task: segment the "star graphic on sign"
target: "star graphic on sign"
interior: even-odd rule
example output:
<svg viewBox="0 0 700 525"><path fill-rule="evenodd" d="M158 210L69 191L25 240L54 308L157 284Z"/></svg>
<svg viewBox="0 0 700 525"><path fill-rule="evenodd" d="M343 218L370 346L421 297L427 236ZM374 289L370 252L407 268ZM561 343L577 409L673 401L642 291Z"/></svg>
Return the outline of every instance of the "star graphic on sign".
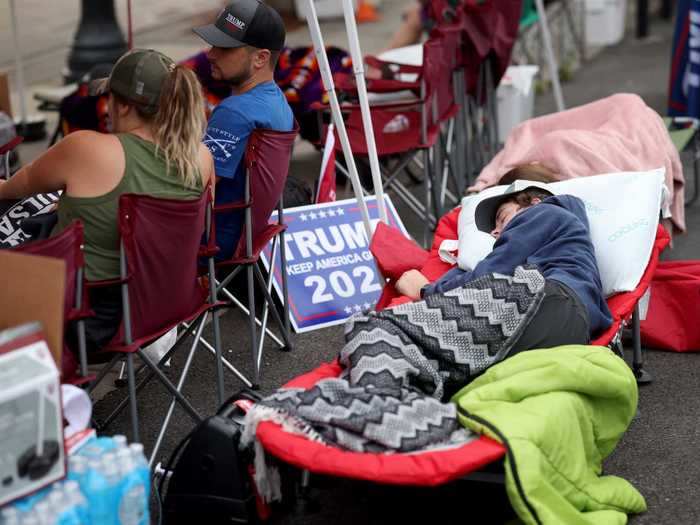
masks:
<svg viewBox="0 0 700 525"><path fill-rule="evenodd" d="M362 307L360 305L356 304L353 307L354 311L356 312L360 312L362 311Z"/></svg>
<svg viewBox="0 0 700 525"><path fill-rule="evenodd" d="M345 313L349 315L353 312L353 309L348 306L347 305L344 309Z"/></svg>
<svg viewBox="0 0 700 525"><path fill-rule="evenodd" d="M303 222L307 220L307 215L303 213L299 215L299 217L302 222Z"/></svg>
<svg viewBox="0 0 700 525"><path fill-rule="evenodd" d="M371 308L371 304L367 302L366 301L363 305L363 306L365 310L369 310Z"/></svg>
<svg viewBox="0 0 700 525"><path fill-rule="evenodd" d="M336 214L340 216L340 215L344 215L344 210L340 208L336 209Z"/></svg>
<svg viewBox="0 0 700 525"><path fill-rule="evenodd" d="M321 210L318 214L320 218L325 218L327 215L325 211Z"/></svg>
<svg viewBox="0 0 700 525"><path fill-rule="evenodd" d="M311 218L312 220L317 218L317 214L312 211L312 212L309 213L310 220Z"/></svg>
<svg viewBox="0 0 700 525"><path fill-rule="evenodd" d="M334 209L329 209L327 213L327 214L329 217L333 217L337 214L336 213Z"/></svg>

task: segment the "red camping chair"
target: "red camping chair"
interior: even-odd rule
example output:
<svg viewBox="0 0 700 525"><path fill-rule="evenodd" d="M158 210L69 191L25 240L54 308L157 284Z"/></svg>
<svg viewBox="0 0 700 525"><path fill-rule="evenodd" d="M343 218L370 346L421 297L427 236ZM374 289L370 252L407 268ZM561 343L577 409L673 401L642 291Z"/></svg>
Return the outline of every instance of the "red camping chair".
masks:
<svg viewBox="0 0 700 525"><path fill-rule="evenodd" d="M442 212L440 193L443 158L438 148L441 124L455 116L456 110L452 89L452 59L454 52L445 48L455 40L435 36L423 44L423 66L413 66L383 61L373 57L366 57L366 63L378 69L390 72L395 75L414 74L418 76L417 81L405 82L398 79L368 81L368 91L381 92L420 89L420 99L371 105L371 111L378 157L397 156L398 160L392 169L381 166L385 189L392 189L411 210L425 222L427 231L433 228ZM343 104L342 109L353 155L364 157L368 155L361 113L359 104ZM423 202L397 179L415 158L418 152L422 152L422 166L424 174L425 196ZM354 94L354 85L345 78L338 79L338 86L350 95ZM336 140L336 151L342 154L342 145ZM338 165L339 170L345 172L343 165ZM329 107L323 106L323 110L327 112Z"/></svg>
<svg viewBox="0 0 700 525"><path fill-rule="evenodd" d="M287 297L286 250L284 239L283 192L288 174L294 141L300 129L295 121L294 130L287 132L256 128L249 137L244 158L246 170L244 197L242 201L216 206L214 210L215 214L235 210L242 210L245 216L243 231L233 255L230 259L210 264L209 277L211 283L216 283L216 293L222 293L248 316L254 369L254 385L259 383L264 337L266 333L283 349L292 350L289 322L289 306ZM284 318L280 317L271 294L272 279L278 248L280 253ZM247 272L248 308L244 307L225 286L244 268ZM265 280L258 264L261 252L272 240L272 251L268 280ZM265 299L262 321L257 320L254 292L256 282ZM282 342L267 327L268 312L271 312L279 328ZM215 269L233 269L219 284L216 280ZM261 325L263 334L258 342L256 324ZM276 221L269 221L275 207L277 211ZM208 253L213 254L211 245Z"/></svg>
<svg viewBox="0 0 700 525"><path fill-rule="evenodd" d="M60 234L50 238L26 243L12 249L17 252L60 259L65 262L66 271L64 307L64 348L62 353L61 372L61 379L63 383L79 383L87 379L87 361L86 356L84 318L90 314L85 308L84 271L83 240L83 226L79 221L75 221ZM80 375L76 376L77 367L73 350L65 342L65 335L73 322L77 323L78 352L80 368Z"/></svg>
<svg viewBox="0 0 700 525"><path fill-rule="evenodd" d="M211 193L207 187L200 198L190 200L164 199L144 195L128 194L122 195L119 200L120 264L120 279L87 283L90 288L117 284L121 285L123 305L123 319L119 331L103 351L114 354L111 362L102 369L89 390L93 389L118 360L126 358L128 395L99 428L104 428L120 413L128 402L130 406L133 441L139 441L136 392L155 375L174 397L153 453L155 457L176 400L198 424L202 417L182 394L181 390L208 316L215 304L198 280L198 257L202 235L211 210ZM196 325L195 337L177 387L166 377L161 368ZM144 347L184 322L192 323L179 336L173 347L156 364L142 351ZM218 318L213 316L213 325L217 344L214 349L217 359L219 397L223 397L223 375L219 341ZM148 372L137 386L134 366L134 353L139 356Z"/></svg>
<svg viewBox="0 0 700 525"><path fill-rule="evenodd" d="M23 142L23 136L16 136L7 143L0 146L0 159L2 159L3 165L3 172L6 180L10 178L10 154L17 146Z"/></svg>
<svg viewBox="0 0 700 525"><path fill-rule="evenodd" d="M434 486L457 480L469 475L476 479L475 471L503 457L507 450L504 445L485 436L481 436L459 447L408 454L361 453L345 451L284 431L281 426L268 421L258 424L256 435L266 452L287 463L308 472L369 481L376 483L418 486ZM647 289L654 273L660 253L668 243L669 235L660 226L647 268L635 291L617 294L608 300L614 319L610 328L591 343L597 345L611 345L625 322L634 316L638 301ZM459 207L442 218L437 228L433 248L423 254L411 253L410 258L423 263L420 271L433 281L451 267L440 259L438 249L443 239L457 237L457 222L459 211ZM337 360L322 365L312 371L297 377L286 384L285 388L310 388L322 379L337 377L342 370ZM387 275L393 271L399 273L406 269L404 258L397 258L394 249L380 265ZM377 308L399 304L408 300L397 295L388 284ZM386 238L377 240L373 239L373 245L393 246L391 228L385 228ZM308 483L309 475L302 476L302 484ZM635 371L639 380L641 367Z"/></svg>

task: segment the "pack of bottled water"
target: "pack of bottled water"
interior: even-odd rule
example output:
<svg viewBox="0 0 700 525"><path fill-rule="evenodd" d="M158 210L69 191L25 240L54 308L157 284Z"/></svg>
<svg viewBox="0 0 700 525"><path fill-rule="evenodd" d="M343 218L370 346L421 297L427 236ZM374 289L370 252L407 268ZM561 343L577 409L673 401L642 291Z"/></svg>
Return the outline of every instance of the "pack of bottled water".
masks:
<svg viewBox="0 0 700 525"><path fill-rule="evenodd" d="M143 452L143 445L135 443L128 445L125 436L118 435L111 437L102 437L91 439L73 455L68 457L68 473L65 479L0 509L0 525L149 525L150 470Z"/></svg>

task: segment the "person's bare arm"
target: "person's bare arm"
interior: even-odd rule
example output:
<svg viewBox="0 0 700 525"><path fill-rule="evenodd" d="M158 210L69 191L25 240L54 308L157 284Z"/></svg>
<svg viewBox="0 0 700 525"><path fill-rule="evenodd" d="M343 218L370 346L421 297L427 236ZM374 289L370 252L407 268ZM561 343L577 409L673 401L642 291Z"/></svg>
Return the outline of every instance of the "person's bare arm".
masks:
<svg viewBox="0 0 700 525"><path fill-rule="evenodd" d="M418 270L410 270L402 274L403 275L395 282L395 289L402 295L409 297L414 300L420 299L420 290L429 283L428 279Z"/></svg>
<svg viewBox="0 0 700 525"><path fill-rule="evenodd" d="M97 133L86 131L80 131L69 135L53 146L38 158L18 171L9 181L0 184L0 199L21 199L35 194L63 190L69 185L71 179L82 176L85 172L87 166L93 166L95 157L101 149L97 144L100 140ZM100 171L98 166L94 166L96 172Z"/></svg>
<svg viewBox="0 0 700 525"><path fill-rule="evenodd" d="M421 17L422 6L419 2L415 2L408 8L404 11L402 24L392 37L386 49L394 49L419 43L421 39L423 29Z"/></svg>

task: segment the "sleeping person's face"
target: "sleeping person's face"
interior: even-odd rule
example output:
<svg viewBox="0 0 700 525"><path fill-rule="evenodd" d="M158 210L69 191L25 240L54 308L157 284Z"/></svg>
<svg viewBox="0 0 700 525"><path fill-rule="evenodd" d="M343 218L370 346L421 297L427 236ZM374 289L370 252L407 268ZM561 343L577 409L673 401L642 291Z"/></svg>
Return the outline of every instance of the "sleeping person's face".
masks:
<svg viewBox="0 0 700 525"><path fill-rule="evenodd" d="M495 227L490 233L493 237L497 239L510 221L517 213L523 209L516 201L511 200L500 205L496 213Z"/></svg>

